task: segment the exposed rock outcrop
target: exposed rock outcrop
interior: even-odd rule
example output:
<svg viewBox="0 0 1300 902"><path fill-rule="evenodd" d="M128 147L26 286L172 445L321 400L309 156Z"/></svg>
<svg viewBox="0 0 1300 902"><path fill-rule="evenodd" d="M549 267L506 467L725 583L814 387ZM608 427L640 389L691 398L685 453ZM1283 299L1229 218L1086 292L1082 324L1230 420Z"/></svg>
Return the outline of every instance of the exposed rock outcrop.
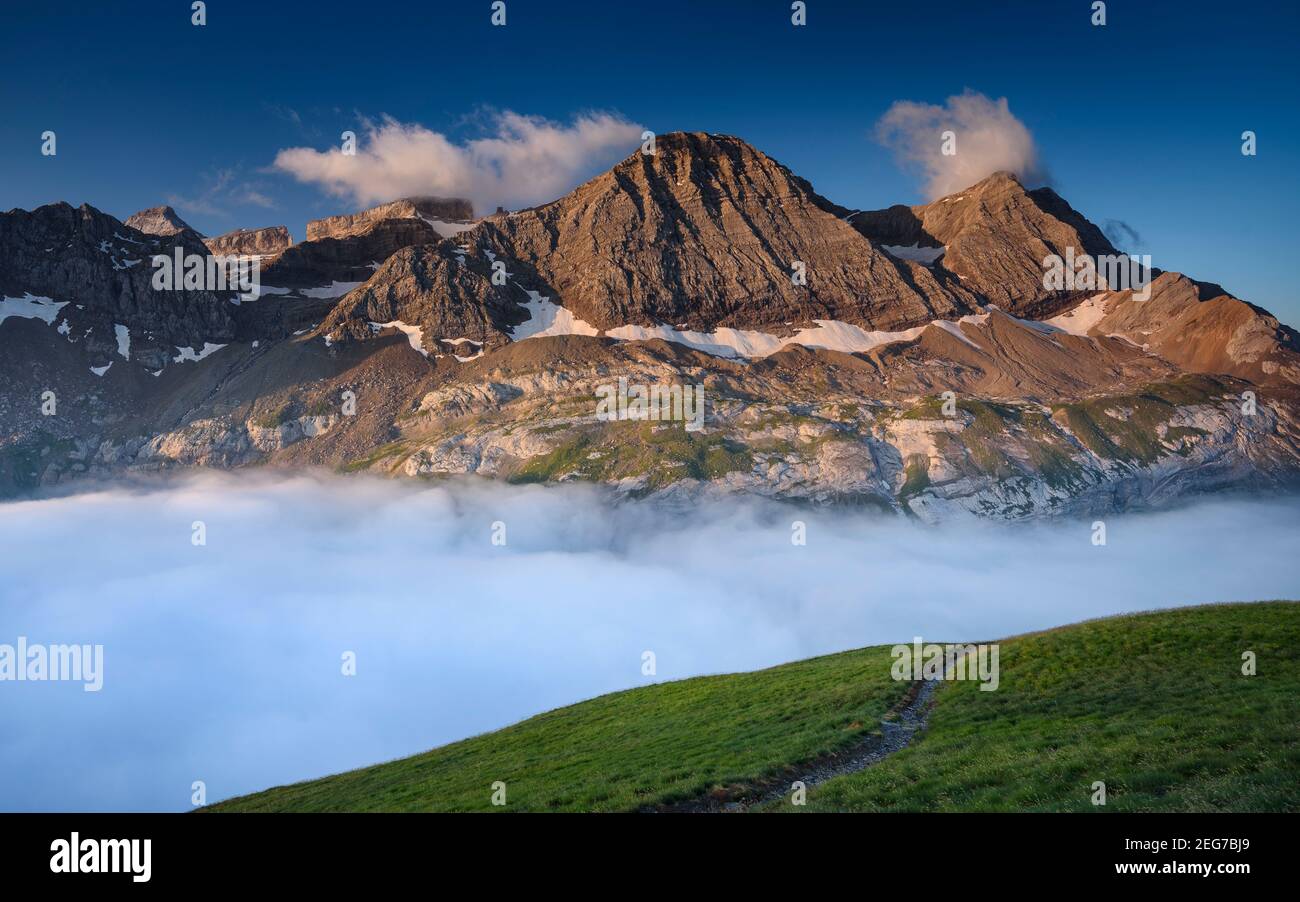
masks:
<svg viewBox="0 0 1300 902"><path fill-rule="evenodd" d="M1043 288L1044 260L1048 255L1111 255L1119 253L1096 226L1086 220L1050 188L1028 190L1010 173L998 172L960 192L927 204L909 208L899 205L878 211L851 213L849 220L860 233L881 245L945 248L937 267L958 276L963 286L977 293L982 303L993 303L1009 311L1033 313L1044 307L1044 301L1062 302L1066 295Z"/></svg>
<svg viewBox="0 0 1300 902"><path fill-rule="evenodd" d="M458 253L455 244L445 241L436 245L408 247L396 252L366 283L343 298L322 324L320 331L331 339L371 337L380 330L371 324L399 323L408 332L412 345L425 353L439 353L450 350L440 344L444 339L456 342L467 340L491 347L506 343L510 326L525 319L524 309L518 304L527 296L514 284L493 285L491 271L482 257L471 261Z"/></svg>
<svg viewBox="0 0 1300 902"><path fill-rule="evenodd" d="M238 229L213 238L205 239L205 244L214 254L257 256L266 257L276 255L282 252L292 244L291 237L286 226L272 226L255 229Z"/></svg>
<svg viewBox="0 0 1300 902"><path fill-rule="evenodd" d="M153 258L175 254L207 256L207 248L185 228L169 236L145 234L90 206L75 208L60 202L29 211L15 210L0 215L0 290L6 296L41 295L64 305L55 324L71 338L82 342L100 364L112 361L122 340L115 333L119 325L129 332L133 357L156 364L179 346L201 347L207 342L221 343L234 337L233 292L188 289L177 279L174 291L153 288Z"/></svg>
<svg viewBox="0 0 1300 902"><path fill-rule="evenodd" d="M624 325L687 324L691 329L776 327L820 318L844 321L873 329L900 329L973 310L977 297L955 278L885 254L840 217L838 209L785 167L735 137L676 132L658 137L654 155L638 152L559 200L540 207L488 218L459 239L503 259L510 269L520 262L536 269L539 283L531 286L599 329Z"/></svg>
<svg viewBox="0 0 1300 902"><path fill-rule="evenodd" d="M139 211L125 220L125 224L147 234L162 236L170 236L183 232L189 233L201 239L203 236L182 220L171 206L162 205Z"/></svg>
<svg viewBox="0 0 1300 902"><path fill-rule="evenodd" d="M636 154L552 204L469 223L446 220L472 211L415 199L336 219L306 242L271 252L257 300L208 291L155 292L148 262L155 253L209 254L195 234L160 211L139 221L175 234L147 235L89 207L52 206L0 215L0 381L0 493L90 476L185 466L312 465L408 476L478 475L522 481L591 481L626 492L690 499L713 493L752 493L819 502L865 502L928 520L981 516L1011 519L1159 505L1190 494L1225 489L1290 489L1300 480L1300 354L1295 331L1215 285L1161 272L1146 299L1132 291L1043 290L1043 257L1115 253L1102 234L1055 194L999 174L932 204L856 214L835 206L779 164L735 138L680 133L660 137L655 155ZM636 386L704 386L706 416L699 431L674 420L638 421L600 417L596 399L621 380ZM59 417L46 417L38 406L45 390L58 396Z"/></svg>
<svg viewBox="0 0 1300 902"><path fill-rule="evenodd" d="M381 221L392 219L410 219L433 220L443 224L466 224L474 218L472 205L466 200L451 198L423 197L410 197L380 205L355 214L338 215L310 221L307 226L306 240L313 241L328 238L343 238L364 233ZM440 237L446 237L461 229L450 230L444 229L445 235L440 233Z"/></svg>

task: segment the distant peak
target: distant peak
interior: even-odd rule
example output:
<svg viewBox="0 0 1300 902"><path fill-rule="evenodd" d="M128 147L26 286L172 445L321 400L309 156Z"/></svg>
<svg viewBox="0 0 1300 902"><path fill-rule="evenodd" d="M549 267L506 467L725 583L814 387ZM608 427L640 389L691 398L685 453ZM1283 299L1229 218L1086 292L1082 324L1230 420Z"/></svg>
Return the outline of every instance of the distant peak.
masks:
<svg viewBox="0 0 1300 902"><path fill-rule="evenodd" d="M1026 189L1020 177L1012 172L1004 170L998 170L964 189L948 196L957 196L967 193L981 193L989 191L1003 191L1010 190L1024 193Z"/></svg>
<svg viewBox="0 0 1300 902"><path fill-rule="evenodd" d="M998 170L993 173L983 181L991 183L1005 181L1009 181L1018 184L1022 184L1020 177L1011 171L1003 170Z"/></svg>
<svg viewBox="0 0 1300 902"><path fill-rule="evenodd" d="M165 236L173 235L185 231L198 233L182 219L178 215L173 208L168 205L161 205L139 211L126 220L125 224L144 233Z"/></svg>

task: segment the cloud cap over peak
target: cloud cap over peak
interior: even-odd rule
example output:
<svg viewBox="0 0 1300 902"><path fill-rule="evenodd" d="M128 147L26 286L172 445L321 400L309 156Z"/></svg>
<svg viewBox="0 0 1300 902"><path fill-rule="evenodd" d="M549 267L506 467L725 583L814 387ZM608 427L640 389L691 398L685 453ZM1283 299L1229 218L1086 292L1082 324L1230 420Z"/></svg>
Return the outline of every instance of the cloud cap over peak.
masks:
<svg viewBox="0 0 1300 902"><path fill-rule="evenodd" d="M377 123L367 123L354 155L344 154L339 146L323 152L306 146L279 150L272 166L304 183L315 183L334 196L346 198L364 206L416 195L456 196L469 199L478 212L489 212L499 206L517 208L551 201L603 168L632 152L640 142L642 127L610 112L580 114L566 125L540 117L505 111L492 114L490 135L460 143L416 123L403 123L387 116Z"/></svg>
<svg viewBox="0 0 1300 902"><path fill-rule="evenodd" d="M997 172L1009 172L1027 184L1045 184L1051 180L1040 160L1033 136L1025 125L1011 113L1006 98L991 99L983 94L969 91L950 97L941 105L902 100L895 102L876 124L876 139L893 151L902 166L918 171L924 180L923 189L928 199L933 200L970 186ZM953 132L953 140L946 145L953 153L945 154L944 132Z"/></svg>

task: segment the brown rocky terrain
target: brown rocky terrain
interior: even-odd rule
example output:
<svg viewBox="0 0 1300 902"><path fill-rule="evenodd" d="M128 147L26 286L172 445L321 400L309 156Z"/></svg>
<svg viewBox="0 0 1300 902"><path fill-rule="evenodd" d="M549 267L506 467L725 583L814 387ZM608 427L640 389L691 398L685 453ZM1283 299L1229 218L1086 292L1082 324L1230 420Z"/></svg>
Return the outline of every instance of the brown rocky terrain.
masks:
<svg viewBox="0 0 1300 902"><path fill-rule="evenodd" d="M1300 336L1266 311L1226 294L1218 285L1199 283L1177 273L1161 273L1152 281L1148 300L1134 299L1134 291L1108 293L1089 305L1102 315L1090 329L1088 334L1121 336L1189 372L1225 373L1260 384L1300 384Z"/></svg>
<svg viewBox="0 0 1300 902"><path fill-rule="evenodd" d="M421 478L475 475L522 482L581 480L602 483L621 493L681 496L737 491L819 501L865 502L931 520L970 515L1014 518L1157 505L1201 491L1292 488L1300 475L1300 368L1295 331L1220 288L1173 273L1159 273L1145 302L1129 291L1051 292L1042 290L1042 256L1115 251L1100 233L1054 193L999 174L932 204L856 214L837 207L784 167L735 138L680 133L659 137L656 155L635 155L549 205L487 218L447 237L419 198L345 217L280 251L263 270L264 295L253 302L204 292L154 292L147 280L146 253L206 250L184 227L168 238L139 231L93 209L58 205L0 216L0 284L7 300L0 331L0 488L9 493L91 476L192 466L311 466ZM679 422L602 420L595 415L598 392L621 379L644 385L704 385L705 429L687 432ZM59 397L58 416L42 416L38 400L46 389ZM789 279L793 262L805 264L806 285ZM138 220L151 227L176 226L161 214Z"/></svg>
<svg viewBox="0 0 1300 902"><path fill-rule="evenodd" d="M141 232L87 205L77 208L61 202L30 211L16 210L0 215L0 291L6 296L39 296L64 304L52 324L71 342L77 342L88 358L87 366L101 366L119 358L118 325L129 331L132 356L138 365L156 369L181 346L202 347L205 342L222 343L235 337L233 293L189 289L157 290L153 287L152 257L174 253L206 255L206 247L187 227L165 237Z"/></svg>
<svg viewBox="0 0 1300 902"><path fill-rule="evenodd" d="M291 237L286 226L272 226L255 229L238 229L213 238L205 238L205 244L214 254L270 257L281 253L292 244Z"/></svg>
<svg viewBox="0 0 1300 902"><path fill-rule="evenodd" d="M954 279L888 256L837 215L836 208L783 166L736 138L695 133L677 133L658 137L655 155L637 153L552 204L505 215L494 215L460 238L461 243L503 259L509 268L522 261L535 268L538 284L528 286L558 300L577 317L601 329L622 325L685 324L698 331L722 326L778 328L819 318L841 320L874 329L901 329L971 311L977 298ZM794 264L804 264L807 284L794 284Z"/></svg>
<svg viewBox="0 0 1300 902"><path fill-rule="evenodd" d="M343 338L366 339L378 332L371 324L397 322L422 330L417 342L424 353L440 351L440 340L468 339L495 347L508 341L509 328L526 318L517 302L525 299L522 291L512 284L493 285L487 261L478 256L471 262L456 253L456 247L445 241L435 245L406 247L391 256L365 284L351 292L331 311L319 330L334 340Z"/></svg>
<svg viewBox="0 0 1300 902"><path fill-rule="evenodd" d="M959 277L963 286L978 293L982 303L991 303L1013 312L1037 313L1050 302L1060 303L1068 295L1043 288L1043 259L1049 255L1065 256L1071 247L1074 254L1111 255L1119 253L1096 226L1088 222L1050 188L1027 190L1014 175L1000 171L959 193L913 208L900 205L879 211L866 211L850 214L849 221L870 240L885 245L945 248L937 266Z"/></svg>
<svg viewBox="0 0 1300 902"><path fill-rule="evenodd" d="M309 242L329 238L343 238L364 233L378 222L394 219L411 219L436 220L443 223L466 223L474 218L472 205L466 200L451 198L423 197L411 197L380 205L355 214L340 215L314 220L308 223L306 237Z"/></svg>
<svg viewBox="0 0 1300 902"><path fill-rule="evenodd" d="M139 211L126 219L124 224L147 234L162 236L170 236L183 232L191 234L201 239L203 236L182 220L172 207L165 205L162 205Z"/></svg>

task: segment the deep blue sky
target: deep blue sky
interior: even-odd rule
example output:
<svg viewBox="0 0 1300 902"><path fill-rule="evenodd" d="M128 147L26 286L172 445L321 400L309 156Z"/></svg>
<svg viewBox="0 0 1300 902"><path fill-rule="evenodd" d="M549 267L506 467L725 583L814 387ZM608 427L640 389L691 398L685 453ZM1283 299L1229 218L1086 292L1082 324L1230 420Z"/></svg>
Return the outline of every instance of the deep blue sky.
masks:
<svg viewBox="0 0 1300 902"><path fill-rule="evenodd" d="M791 167L830 199L853 208L921 202L920 182L871 139L874 123L896 99L940 103L967 88L1009 100L1011 110L1031 129L1058 191L1093 221L1124 220L1139 232L1154 265L1215 281L1296 325L1300 318L1295 279L1300 150L1297 3L1238 0L1230 3L1112 0L1105 28L1089 25L1090 1L877 3L809 0L809 26L791 28L788 0L664 0L654 3L508 0L508 26L491 27L488 0L406 3L209 1L207 27L191 27L188 0L116 4L43 2L20 7L6 0L0 12L0 208L31 207L53 201L88 202L120 217L171 197L207 200L180 210L192 225L212 235L239 226L285 224L301 239L307 218L344 211L350 204L265 170L281 147L332 147L341 131L382 113L463 139L480 135L484 107L567 121L584 110L613 110L660 133L682 129L738 134ZM243 203L211 188L223 170L232 173L231 185L253 185L275 208ZM58 132L59 156L41 157L39 135L47 128ZM1242 157L1239 136L1246 128L1258 132L1259 156Z"/></svg>

